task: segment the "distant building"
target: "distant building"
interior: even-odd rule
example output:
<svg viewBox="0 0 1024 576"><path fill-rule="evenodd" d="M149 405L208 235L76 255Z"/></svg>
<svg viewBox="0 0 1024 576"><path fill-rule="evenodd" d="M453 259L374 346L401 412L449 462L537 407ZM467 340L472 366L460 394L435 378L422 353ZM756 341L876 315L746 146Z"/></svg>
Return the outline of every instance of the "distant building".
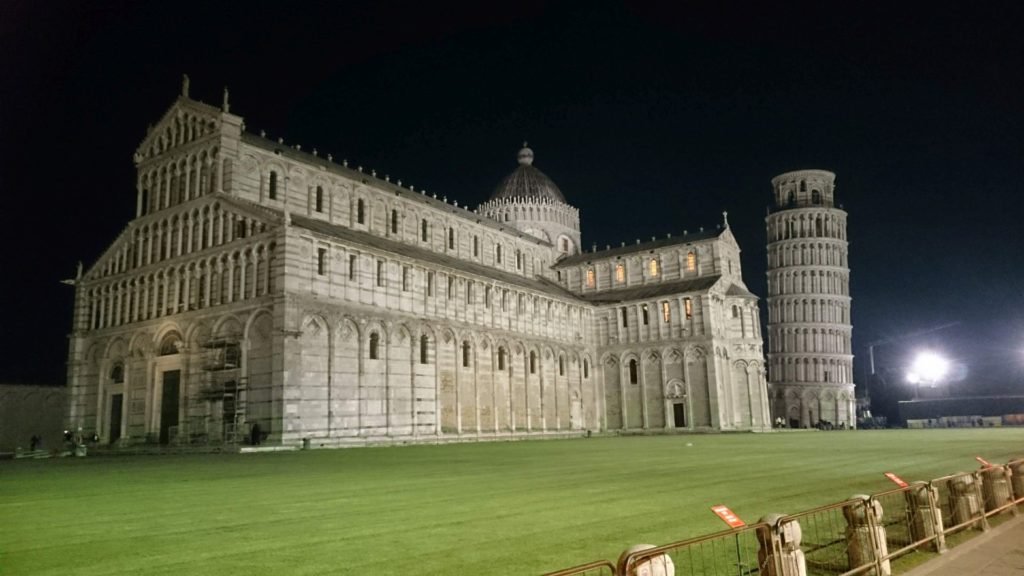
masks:
<svg viewBox="0 0 1024 576"><path fill-rule="evenodd" d="M781 418L791 427L812 427L823 421L852 428L856 422L852 361L847 224L847 213L835 204L834 173L821 170L800 170L779 175L772 180L774 207L767 217L768 342L769 385L773 418Z"/></svg>
<svg viewBox="0 0 1024 576"><path fill-rule="evenodd" d="M136 218L77 282L69 371L69 424L97 432L104 442L241 442L342 444L500 438L600 430L706 429L745 430L766 428L769 417L756 301L742 281L738 246L727 224L721 228L593 252L581 252L580 215L549 178L533 166L533 151L522 148L518 166L476 211L323 154L245 131L243 118L221 109L188 98L187 88L145 137L134 154L137 173Z"/></svg>

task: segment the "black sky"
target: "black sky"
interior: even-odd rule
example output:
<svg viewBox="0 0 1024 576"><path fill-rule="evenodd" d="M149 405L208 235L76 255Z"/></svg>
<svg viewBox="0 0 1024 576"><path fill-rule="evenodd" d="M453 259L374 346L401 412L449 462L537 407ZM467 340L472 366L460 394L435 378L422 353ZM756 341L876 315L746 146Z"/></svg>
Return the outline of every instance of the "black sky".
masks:
<svg viewBox="0 0 1024 576"><path fill-rule="evenodd" d="M953 328L888 346L885 362L897 367L916 346L932 346L964 362L962 392L1024 391L1024 252L1021 193L1024 180L1024 5L1014 2L925 4L827 2L781 7L769 2L729 4L517 1L436 5L408 2L322 3L68 3L7 1L0 3L0 157L2 291L0 297L0 382L63 383L73 290L58 281L73 276L77 260L92 263L132 217L135 203L132 151L178 93L183 71L191 75L192 96L217 104L225 84L231 89L232 111L245 117L248 127L370 168L474 206L511 170L521 141L528 139L542 168L582 212L584 245L603 245L718 225L724 209L743 249L744 278L755 293L765 297L764 217L773 175L797 168L821 168L837 172L837 193L850 216L854 340L859 383L867 343L957 321Z"/></svg>

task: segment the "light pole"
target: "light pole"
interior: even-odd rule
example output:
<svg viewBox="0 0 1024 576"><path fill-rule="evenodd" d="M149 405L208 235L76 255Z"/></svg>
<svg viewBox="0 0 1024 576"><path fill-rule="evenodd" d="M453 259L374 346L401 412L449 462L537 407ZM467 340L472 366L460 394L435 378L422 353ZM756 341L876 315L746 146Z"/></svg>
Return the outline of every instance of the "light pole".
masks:
<svg viewBox="0 0 1024 576"><path fill-rule="evenodd" d="M926 351L918 354L906 376L908 382L915 385L915 400L920 399L920 389L922 385L934 388L938 381L945 376L948 371L949 365L947 360L934 352Z"/></svg>

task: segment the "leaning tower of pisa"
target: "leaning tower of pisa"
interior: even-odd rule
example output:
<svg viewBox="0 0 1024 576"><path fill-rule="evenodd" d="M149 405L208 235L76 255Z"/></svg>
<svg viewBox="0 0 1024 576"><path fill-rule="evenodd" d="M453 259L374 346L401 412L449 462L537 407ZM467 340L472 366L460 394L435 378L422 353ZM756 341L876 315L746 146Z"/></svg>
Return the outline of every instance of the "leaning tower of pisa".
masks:
<svg viewBox="0 0 1024 576"><path fill-rule="evenodd" d="M773 420L780 418L790 427L810 427L825 423L852 428L856 424L852 360L847 228L847 213L836 205L835 174L821 170L801 170L782 174L772 179L773 206L767 217L768 342L769 384Z"/></svg>

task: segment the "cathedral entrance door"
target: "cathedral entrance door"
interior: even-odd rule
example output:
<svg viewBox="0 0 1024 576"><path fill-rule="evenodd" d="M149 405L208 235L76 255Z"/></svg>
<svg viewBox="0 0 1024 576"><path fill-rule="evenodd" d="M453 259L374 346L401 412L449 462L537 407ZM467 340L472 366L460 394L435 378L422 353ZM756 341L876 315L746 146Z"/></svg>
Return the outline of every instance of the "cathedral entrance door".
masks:
<svg viewBox="0 0 1024 576"><path fill-rule="evenodd" d="M582 403L577 392L573 392L573 396L571 400L570 413L570 429L582 429Z"/></svg>
<svg viewBox="0 0 1024 576"><path fill-rule="evenodd" d="M123 394L111 394L110 408L109 431L109 441L112 445L117 442L121 436L123 398Z"/></svg>
<svg viewBox="0 0 1024 576"><path fill-rule="evenodd" d="M169 443L170 437L170 428L178 426L180 379L180 370L163 371L163 382L161 399L160 422L160 430L159 443L165 444Z"/></svg>
<svg viewBox="0 0 1024 576"><path fill-rule="evenodd" d="M675 427L680 428L686 427L685 404L681 402L673 403L673 419Z"/></svg>

